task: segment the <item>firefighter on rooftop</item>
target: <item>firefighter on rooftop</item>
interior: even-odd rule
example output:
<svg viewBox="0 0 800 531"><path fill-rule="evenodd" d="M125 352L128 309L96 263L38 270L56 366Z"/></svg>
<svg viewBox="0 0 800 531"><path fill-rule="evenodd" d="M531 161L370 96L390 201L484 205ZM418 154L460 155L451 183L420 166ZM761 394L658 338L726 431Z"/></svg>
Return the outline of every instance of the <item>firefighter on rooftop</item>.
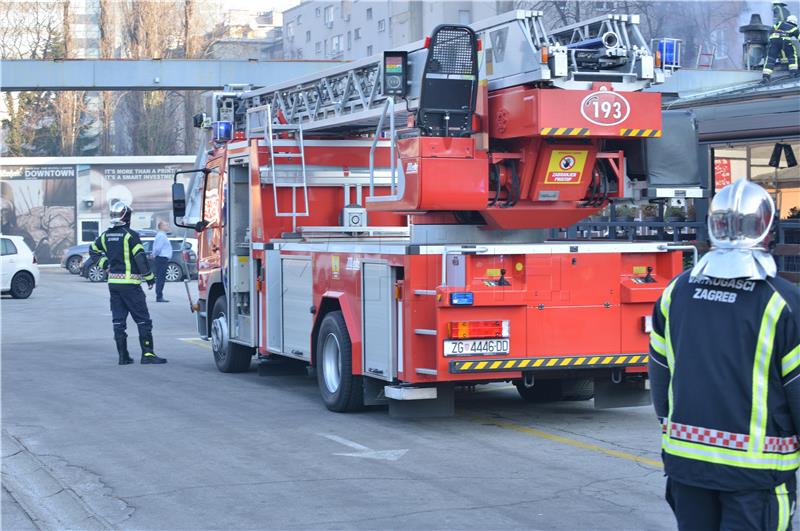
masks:
<svg viewBox="0 0 800 531"><path fill-rule="evenodd" d="M112 227L95 240L90 249L91 259L101 267L108 270L108 284L114 336L119 356L119 364L124 365L134 363L127 350L127 317L129 313L137 324L142 355L141 364L162 364L168 361L156 355L153 348L152 325L147 306L145 295L141 287L141 280L145 281L151 290L155 284L154 275L150 270L145 251L137 233L130 229L131 211L130 207L122 201L115 201L111 206Z"/></svg>
<svg viewBox="0 0 800 531"><path fill-rule="evenodd" d="M800 289L776 275L776 264L765 247L775 209L771 197L762 187L743 179L723 188L712 200L708 224L712 248L693 269L678 276L667 287L654 307L649 368L654 409L662 424L662 456L667 477L667 498L681 530L741 529L746 530L790 530L796 495L796 471L800 462L798 431L800 424Z"/></svg>
<svg viewBox="0 0 800 531"><path fill-rule="evenodd" d="M798 52L793 39L798 39L798 20L795 15L791 15L784 2L776 0L773 3L773 31L770 35L766 59L762 73L762 83L770 80L776 64L780 60L785 60L789 71L798 76Z"/></svg>

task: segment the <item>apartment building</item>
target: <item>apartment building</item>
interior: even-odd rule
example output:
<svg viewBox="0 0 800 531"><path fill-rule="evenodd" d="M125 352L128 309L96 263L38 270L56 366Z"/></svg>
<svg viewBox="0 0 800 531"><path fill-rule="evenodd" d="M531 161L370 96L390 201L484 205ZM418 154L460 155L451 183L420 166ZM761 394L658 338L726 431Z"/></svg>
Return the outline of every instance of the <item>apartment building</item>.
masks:
<svg viewBox="0 0 800 531"><path fill-rule="evenodd" d="M439 2L412 0L388 0L384 1L354 0L325 1L308 0L284 12L284 55L286 59L312 59L351 60L375 54L387 49L422 39L437 25L445 22L467 24L512 8L514 2L502 1L455 1Z"/></svg>

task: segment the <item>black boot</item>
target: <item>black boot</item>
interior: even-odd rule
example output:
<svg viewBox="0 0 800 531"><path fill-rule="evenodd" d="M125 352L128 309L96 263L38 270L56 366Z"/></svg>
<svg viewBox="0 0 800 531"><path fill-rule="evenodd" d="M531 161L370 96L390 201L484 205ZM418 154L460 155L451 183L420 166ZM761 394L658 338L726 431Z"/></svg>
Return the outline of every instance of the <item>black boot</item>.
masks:
<svg viewBox="0 0 800 531"><path fill-rule="evenodd" d="M115 340L119 356L119 360L118 364L121 365L131 364L135 362L130 356L127 349L127 337L122 337L120 338L115 338Z"/></svg>
<svg viewBox="0 0 800 531"><path fill-rule="evenodd" d="M140 343L142 351L141 364L160 364L167 363L167 359L157 356L153 351L153 341L152 334L148 334L144 335L140 335Z"/></svg>

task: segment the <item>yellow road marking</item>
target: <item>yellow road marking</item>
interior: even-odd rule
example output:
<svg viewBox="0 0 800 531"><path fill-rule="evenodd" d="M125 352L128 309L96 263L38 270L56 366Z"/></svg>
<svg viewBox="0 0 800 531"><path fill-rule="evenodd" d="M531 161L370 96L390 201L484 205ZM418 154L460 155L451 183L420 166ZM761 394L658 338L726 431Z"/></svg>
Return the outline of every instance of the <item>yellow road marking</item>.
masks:
<svg viewBox="0 0 800 531"><path fill-rule="evenodd" d="M472 415L460 413L460 415L472 421L496 426L505 429L570 446L582 449L647 465L659 469L663 468L662 462L656 460L621 451L615 450L597 445L583 442L563 436L550 433L503 420L499 420L491 417Z"/></svg>
<svg viewBox="0 0 800 531"><path fill-rule="evenodd" d="M179 342L180 341L204 348L208 349L212 349L210 342L203 340L199 338L179 338Z"/></svg>

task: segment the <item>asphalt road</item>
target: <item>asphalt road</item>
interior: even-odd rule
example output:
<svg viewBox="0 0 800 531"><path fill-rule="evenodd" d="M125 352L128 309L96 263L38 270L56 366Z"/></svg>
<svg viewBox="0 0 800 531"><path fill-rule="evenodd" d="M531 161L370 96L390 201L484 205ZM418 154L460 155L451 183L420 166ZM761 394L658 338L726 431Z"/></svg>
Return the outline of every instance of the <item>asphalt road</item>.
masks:
<svg viewBox="0 0 800 531"><path fill-rule="evenodd" d="M663 498L664 482L659 462L659 428L649 407L596 411L590 401L533 406L520 400L514 389L500 383L457 395L457 416L449 419L397 420L380 408L356 414L331 414L321 403L315 381L301 371L286 369L231 375L217 372L207 343L197 340L182 284L167 285L168 304L151 303L157 353L170 359L164 366L117 366L106 287L56 270L47 270L30 300L2 299L2 379L3 481L19 504L3 493L4 529L30 528L23 507L38 526L47 527L41 508L58 522L84 521L87 528L156 529L588 529L674 529L674 520ZM129 348L138 361L135 325L129 322Z"/></svg>

